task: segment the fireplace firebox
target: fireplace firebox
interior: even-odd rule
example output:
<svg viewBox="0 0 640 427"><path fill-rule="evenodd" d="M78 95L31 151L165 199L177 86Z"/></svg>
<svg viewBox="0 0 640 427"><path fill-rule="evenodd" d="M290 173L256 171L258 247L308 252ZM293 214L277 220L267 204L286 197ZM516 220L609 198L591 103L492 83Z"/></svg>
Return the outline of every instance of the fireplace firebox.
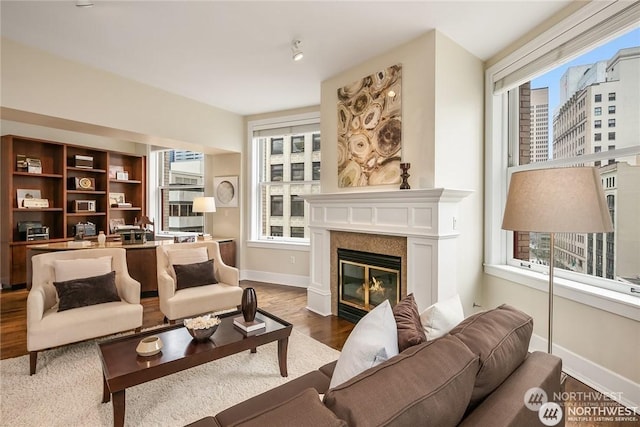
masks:
<svg viewBox="0 0 640 427"><path fill-rule="evenodd" d="M338 281L339 287L338 310L338 316L355 323L376 306L388 299L392 307L398 302L400 297L401 269L401 257L363 252L338 248Z"/></svg>

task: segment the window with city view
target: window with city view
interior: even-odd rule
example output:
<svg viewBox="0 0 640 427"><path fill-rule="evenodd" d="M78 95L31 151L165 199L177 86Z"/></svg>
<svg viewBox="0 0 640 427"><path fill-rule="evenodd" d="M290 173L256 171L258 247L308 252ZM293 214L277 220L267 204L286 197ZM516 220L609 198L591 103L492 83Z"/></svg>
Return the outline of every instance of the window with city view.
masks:
<svg viewBox="0 0 640 427"><path fill-rule="evenodd" d="M640 119L640 29L635 29L604 44L594 47L587 53L547 72L509 91L509 109L519 113L515 116L519 131L510 133L518 140L509 142L518 154L512 157L511 172L531 167L532 163L557 167L580 165L595 166L600 172L604 192L614 226L614 233L580 234L558 233L555 242L555 268L562 270L557 274L576 279L574 275L590 275L591 279L580 280L621 292L637 295L640 277ZM530 262L523 265L520 261L513 264L531 268L549 263L549 238L548 234L519 232L514 234L513 260ZM602 132L603 123L614 130Z"/></svg>
<svg viewBox="0 0 640 427"><path fill-rule="evenodd" d="M252 179L255 183L252 207L251 240L269 243L307 243L309 238L308 223L308 208L302 197L306 194L319 192L320 184L320 146L321 142L319 120L316 114L309 118L284 118L274 122L268 120L250 124L253 164Z"/></svg>
<svg viewBox="0 0 640 427"><path fill-rule="evenodd" d="M204 218L202 214L193 212L193 199L200 196L204 196L204 153L182 150L157 151L154 160L154 168L157 179L156 212L155 217L161 220L154 223L157 231L176 233L195 232L200 233L204 232Z"/></svg>

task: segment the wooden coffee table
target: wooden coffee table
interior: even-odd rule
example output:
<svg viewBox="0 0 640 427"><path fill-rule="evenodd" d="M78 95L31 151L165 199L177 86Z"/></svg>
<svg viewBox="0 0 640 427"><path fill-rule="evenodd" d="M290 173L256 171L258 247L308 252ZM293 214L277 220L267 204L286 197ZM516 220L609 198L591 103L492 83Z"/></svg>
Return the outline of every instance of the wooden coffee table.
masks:
<svg viewBox="0 0 640 427"><path fill-rule="evenodd" d="M292 328L291 324L258 308L256 318L265 322L267 327L247 335L233 325L233 317L243 316L239 311L221 315L221 323L209 341L202 343L195 341L183 325L174 325L102 342L98 344L103 370L103 404L113 399L114 426L123 426L125 418L125 392L126 388L159 378L231 355L247 350L255 353L257 347L278 340L278 360L280 373L283 377L287 377L287 347ZM159 336L164 344L161 353L148 357L139 356L135 351L140 339L152 335Z"/></svg>

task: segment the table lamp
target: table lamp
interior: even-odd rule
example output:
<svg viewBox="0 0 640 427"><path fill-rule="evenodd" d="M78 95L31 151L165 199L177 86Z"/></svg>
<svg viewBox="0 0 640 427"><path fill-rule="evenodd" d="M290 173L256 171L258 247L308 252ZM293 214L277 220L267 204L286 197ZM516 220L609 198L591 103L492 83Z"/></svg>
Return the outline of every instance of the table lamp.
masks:
<svg viewBox="0 0 640 427"><path fill-rule="evenodd" d="M549 274L548 341L548 352L552 354L553 302L554 257L554 233L590 233L613 232L613 228L598 170L594 167L569 167L565 168L535 169L512 173L503 220L502 229L524 232L541 232L550 234Z"/></svg>
<svg viewBox="0 0 640 427"><path fill-rule="evenodd" d="M194 212L201 213L205 214L211 212L216 212L215 197L195 197L193 201L193 206L192 211ZM206 215L203 215L203 235L205 234L204 232L206 229Z"/></svg>

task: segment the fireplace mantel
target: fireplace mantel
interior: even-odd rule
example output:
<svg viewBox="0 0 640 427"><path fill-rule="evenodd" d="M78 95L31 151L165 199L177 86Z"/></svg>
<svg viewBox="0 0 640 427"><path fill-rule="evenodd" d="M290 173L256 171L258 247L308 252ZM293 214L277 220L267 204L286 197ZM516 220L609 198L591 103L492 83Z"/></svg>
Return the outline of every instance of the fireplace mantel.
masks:
<svg viewBox="0 0 640 427"><path fill-rule="evenodd" d="M420 309L456 293L456 238L459 234L457 221L459 204L472 191L439 188L431 189L328 193L305 195L305 199L310 205L310 283L307 289L308 309L323 315L332 315L330 280L330 231L335 231L400 236L407 237L407 293L413 293Z"/></svg>

